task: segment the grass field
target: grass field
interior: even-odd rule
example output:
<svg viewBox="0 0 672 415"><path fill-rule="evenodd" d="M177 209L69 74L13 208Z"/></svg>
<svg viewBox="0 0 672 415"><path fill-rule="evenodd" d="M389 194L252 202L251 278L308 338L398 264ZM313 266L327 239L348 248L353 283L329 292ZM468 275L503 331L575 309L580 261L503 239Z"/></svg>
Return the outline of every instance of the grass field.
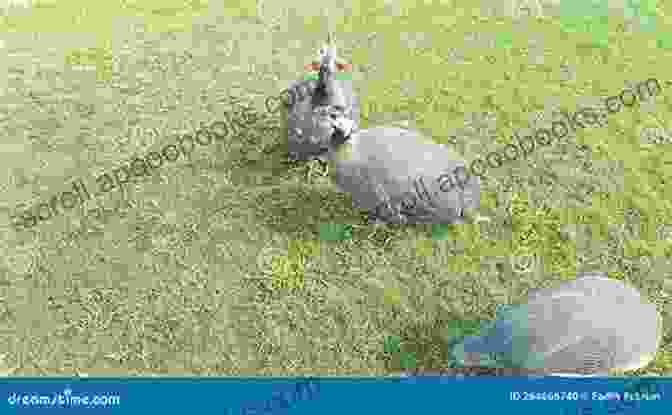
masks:
<svg viewBox="0 0 672 415"><path fill-rule="evenodd" d="M655 13L655 30L640 30L641 22L618 1L608 7L608 22L591 31L564 18L559 1L543 2L543 16L513 16L499 1L289 2L216 1L50 1L5 7L0 22L0 162L7 170L0 183L0 373L23 375L380 375L412 369L431 373L447 369L450 337L493 317L498 306L523 300L527 290L573 277L578 270L603 270L640 288L662 311L666 327L663 346L653 364L636 373L672 374L672 182L671 90L667 84L672 52L659 35L669 22L670 5L647 2L649 12ZM354 64L353 80L362 95L364 126L407 119L437 141L451 143L470 160L503 147L514 133L549 124L553 110L573 111L652 77L665 85L660 96L609 116L607 127L586 129L523 160L489 171L483 187L482 212L492 217L492 224L453 226L444 238L436 238L431 227L368 226L349 198L303 164L286 164L277 115L265 113L264 98L278 93L300 76L326 34L321 5L327 5L342 53ZM15 231L9 216L68 188L75 177L90 181L133 157L174 141L170 137L241 112L231 97L247 102L258 121L226 142L198 148L189 159L166 165L149 178L103 196L27 231Z"/></svg>

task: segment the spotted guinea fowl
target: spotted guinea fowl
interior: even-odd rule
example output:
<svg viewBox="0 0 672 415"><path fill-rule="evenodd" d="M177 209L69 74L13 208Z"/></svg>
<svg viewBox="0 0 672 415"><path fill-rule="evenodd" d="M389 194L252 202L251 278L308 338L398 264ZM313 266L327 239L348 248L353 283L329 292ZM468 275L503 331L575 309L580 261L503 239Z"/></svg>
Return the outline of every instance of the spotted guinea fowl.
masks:
<svg viewBox="0 0 672 415"><path fill-rule="evenodd" d="M644 367L653 360L660 345L662 333L662 319L654 304L647 302L636 289L621 281L609 278L602 272L582 273L576 279L531 292L526 303L511 307L478 335L467 337L453 349L453 356L461 366L510 368L523 369L553 375L567 376L606 375L610 372L634 370Z"/></svg>
<svg viewBox="0 0 672 415"><path fill-rule="evenodd" d="M324 155L329 146L329 142L334 131L331 120L337 117L345 117L353 121L356 128L360 121L360 108L359 99L354 89L350 75L350 65L344 63L339 60L335 43L329 33L326 44L320 49L318 59L306 66L313 71L309 77L296 83L289 89L288 106L286 110L286 121L288 136L288 148L289 158L293 160L310 160L318 158L324 160Z"/></svg>
<svg viewBox="0 0 672 415"><path fill-rule="evenodd" d="M350 194L356 207L366 210L375 222L398 224L445 224L462 223L474 220L490 220L477 212L480 206L480 179L476 176L468 176L464 159L445 145L435 143L416 130L397 126L379 126L362 130L354 129L350 120L342 117L332 121L336 129L328 156L331 176L339 189Z"/></svg>

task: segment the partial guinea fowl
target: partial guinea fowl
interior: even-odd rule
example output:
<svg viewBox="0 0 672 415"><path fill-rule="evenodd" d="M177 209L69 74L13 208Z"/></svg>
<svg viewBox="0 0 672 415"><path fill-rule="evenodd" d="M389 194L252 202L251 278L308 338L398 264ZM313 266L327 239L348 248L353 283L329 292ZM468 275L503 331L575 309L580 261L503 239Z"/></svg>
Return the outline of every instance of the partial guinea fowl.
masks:
<svg viewBox="0 0 672 415"><path fill-rule="evenodd" d="M332 122L335 118L344 117L353 121L353 129L360 123L360 108L359 99L353 87L352 80L348 71L351 66L339 61L336 46L330 33L326 44L320 49L318 60L306 66L310 69L317 72L316 79L304 79L294 84L289 90L288 105L286 118L288 135L288 151L290 159L306 161L316 159L326 160L325 154L328 150L331 137L335 132Z"/></svg>
<svg viewBox="0 0 672 415"><path fill-rule="evenodd" d="M450 224L490 219L477 214L480 203L480 181L478 177L468 175L466 163L461 156L446 146L432 141L417 130L394 126L380 126L357 131L349 126L346 120L337 120L334 124L339 132L335 134L329 154L329 172L338 189L350 194L356 207L365 210L377 224Z"/></svg>
<svg viewBox="0 0 672 415"><path fill-rule="evenodd" d="M556 376L606 376L611 372L636 370L648 365L654 358L662 340L662 319L654 304L647 302L636 289L618 280L609 278L602 272L582 273L576 279L531 292L526 303L511 307L478 335L467 337L453 349L453 356L460 365L468 367L483 367L516 369Z"/></svg>

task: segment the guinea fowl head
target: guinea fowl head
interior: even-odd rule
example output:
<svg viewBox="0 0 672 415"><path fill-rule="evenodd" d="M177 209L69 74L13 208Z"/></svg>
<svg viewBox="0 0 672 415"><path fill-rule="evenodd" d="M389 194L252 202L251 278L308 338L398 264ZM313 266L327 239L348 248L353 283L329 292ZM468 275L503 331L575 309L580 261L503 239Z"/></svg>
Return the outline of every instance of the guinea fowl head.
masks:
<svg viewBox="0 0 672 415"><path fill-rule="evenodd" d="M333 40L331 33L329 32L327 42L320 50L320 63L318 71L318 83L317 90L322 94L321 98L324 99L323 104L329 107L333 110L342 112L344 116L347 115L347 101L341 83L335 78L338 71L337 63L337 48Z"/></svg>
<svg viewBox="0 0 672 415"><path fill-rule="evenodd" d="M317 122L332 129L329 147L336 148L351 138L355 124L351 118L350 107L341 81L336 76L338 72L345 69L346 65L338 62L338 51L331 32L328 32L327 41L319 51L319 62L314 62L312 69L319 71L315 97L316 106L314 112Z"/></svg>

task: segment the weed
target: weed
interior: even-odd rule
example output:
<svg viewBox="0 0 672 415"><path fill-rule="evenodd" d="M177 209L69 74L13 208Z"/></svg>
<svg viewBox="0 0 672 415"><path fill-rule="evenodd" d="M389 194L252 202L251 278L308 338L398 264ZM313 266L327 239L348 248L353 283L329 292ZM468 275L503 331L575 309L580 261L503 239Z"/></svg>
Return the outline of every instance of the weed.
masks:
<svg viewBox="0 0 672 415"><path fill-rule="evenodd" d="M286 253L273 253L268 260L268 268L262 271L266 277L266 288L271 292L303 290L305 286L305 273L307 265L311 257L317 254L319 247L313 241L290 240L288 244L288 249Z"/></svg>
<svg viewBox="0 0 672 415"><path fill-rule="evenodd" d="M387 336L384 341L384 351L390 367L398 367L405 371L411 371L416 369L417 365L417 357L416 353L402 350L401 339L397 336Z"/></svg>
<svg viewBox="0 0 672 415"><path fill-rule="evenodd" d="M340 241L352 239L352 225L346 224L325 223L320 225L319 230L320 239L324 241Z"/></svg>

